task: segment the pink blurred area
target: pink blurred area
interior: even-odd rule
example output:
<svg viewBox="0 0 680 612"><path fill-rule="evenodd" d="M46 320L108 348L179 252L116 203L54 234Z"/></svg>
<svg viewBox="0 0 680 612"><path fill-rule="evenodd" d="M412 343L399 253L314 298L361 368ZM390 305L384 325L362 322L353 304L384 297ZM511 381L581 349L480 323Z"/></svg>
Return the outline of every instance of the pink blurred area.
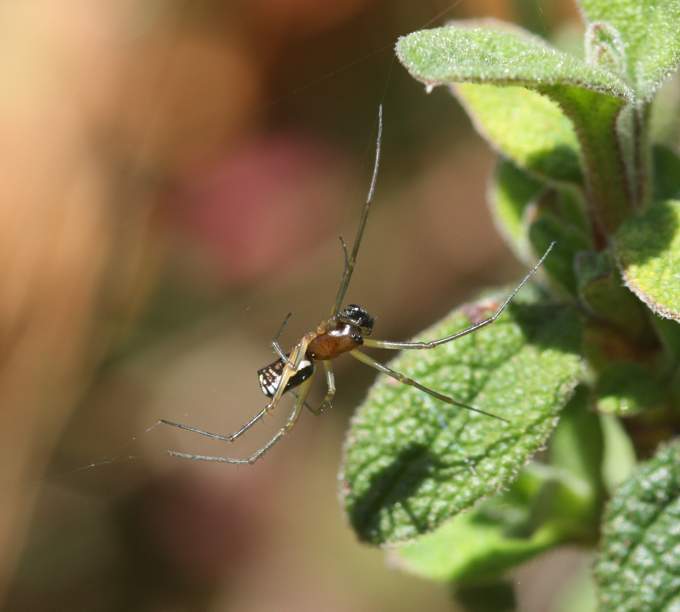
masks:
<svg viewBox="0 0 680 612"><path fill-rule="evenodd" d="M217 277L227 284L253 282L286 269L314 247L328 240L329 232L335 228L353 178L347 170L348 163L320 143L292 134L282 134L257 138L213 163L201 167L182 180L186 187L177 190L171 222L203 251L203 256L212 264Z"/></svg>
<svg viewBox="0 0 680 612"><path fill-rule="evenodd" d="M285 313L295 311L284 338L288 345L327 314L343 267L338 235L352 237L370 176L377 104L385 105L385 140L377 196L350 295L376 313L383 335L407 337L430 324L484 284L501 282L518 269L493 229L483 200L492 157L445 91L428 96L391 59L395 37L434 21L476 15L518 18L513 1L458 2L261 0L238 3L203 0L136 2L22 0L0 4L0 168L0 395L0 478L4 486L0 520L0 598L7 610L169 611L374 610L452 609L449 591L387 568L382 552L358 544L336 501L336 476L346 424L373 375L344 362L337 365L339 393L335 410L317 420L307 414L290 438L255 467L214 466L168 459L165 449L223 453L226 449L194 435L151 426L163 417L226 433L238 427L263 406L255 371L273 359L269 344ZM263 443L285 415L278 415L230 451L243 455ZM547 23L565 13L561 8L544 12Z"/></svg>

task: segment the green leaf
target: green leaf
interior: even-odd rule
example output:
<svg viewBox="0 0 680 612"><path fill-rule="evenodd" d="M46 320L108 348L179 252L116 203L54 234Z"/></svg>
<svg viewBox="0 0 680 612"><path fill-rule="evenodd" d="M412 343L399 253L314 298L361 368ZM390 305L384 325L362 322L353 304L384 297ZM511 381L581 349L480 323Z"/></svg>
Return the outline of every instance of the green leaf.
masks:
<svg viewBox="0 0 680 612"><path fill-rule="evenodd" d="M616 234L614 243L616 256L627 286L657 315L680 321L680 200L668 200L655 204L641 216L631 219L624 224Z"/></svg>
<svg viewBox="0 0 680 612"><path fill-rule="evenodd" d="M577 281L574 269L574 261L579 252L592 248L592 244L582 229L566 221L559 210L560 196L555 191L549 191L537 200L530 213L531 219L528 229L529 240L535 253L543 253L553 240L557 243L554 250L545 262L544 266L547 274L552 279L562 288L574 296L577 292Z"/></svg>
<svg viewBox="0 0 680 612"><path fill-rule="evenodd" d="M500 87L493 85L462 83L452 89L471 117L477 130L497 151L511 159L515 164L539 178L560 183L582 184L579 143L571 123L554 101L524 87Z"/></svg>
<svg viewBox="0 0 680 612"><path fill-rule="evenodd" d="M528 264L544 253L551 242L556 241L557 245L544 265L545 272L563 288L570 292L575 293L574 258L579 251L592 248L588 238L589 229L582 201L575 190L559 190L548 189L507 160L500 159L490 182L487 196L490 208L499 230L520 260ZM631 296L632 302L638 302Z"/></svg>
<svg viewBox="0 0 680 612"><path fill-rule="evenodd" d="M518 258L526 263L533 261L533 254L527 239L525 216L528 207L545 188L542 184L530 177L511 162L501 158L498 162L490 182L487 198L492 215L499 231Z"/></svg>
<svg viewBox="0 0 680 612"><path fill-rule="evenodd" d="M591 410L588 390L581 386L565 410L550 444L550 462L552 466L566 471L572 479L578 479L579 486L573 486L565 492L570 496L563 494L557 503L553 515L562 517L563 522L574 523L571 532L583 538L593 538L597 531L599 515L604 494L604 484L602 476L602 466L604 455L604 439L599 415Z"/></svg>
<svg viewBox="0 0 680 612"><path fill-rule="evenodd" d="M545 303L537 297L514 300L504 315L491 326L434 350L403 352L390 366L441 392L509 420L509 424L438 401L412 387L379 376L353 420L347 439L342 480L342 497L352 525L361 539L376 544L408 540L436 528L448 519L508 486L528 459L544 444L581 374L579 315L569 306ZM422 335L423 339L441 338L483 319L499 305L502 293L456 310Z"/></svg>
<svg viewBox="0 0 680 612"><path fill-rule="evenodd" d="M631 197L623 161L615 152L619 150L616 120L625 103L632 100L632 93L624 82L614 74L556 50L535 37L514 29L482 28L463 25L451 26L416 32L400 39L397 44L397 53L401 62L414 77L430 87L465 82L514 87L521 86L547 96L557 103L573 123L582 148L590 204L603 228L613 231L631 212ZM519 141L512 146L518 150L523 145ZM513 153L504 151L512 159Z"/></svg>
<svg viewBox="0 0 680 612"><path fill-rule="evenodd" d="M625 67L629 82L642 100L650 101L662 83L680 64L680 1L676 0L579 0L584 13L589 22L606 22L611 29L615 28L620 35L626 55Z"/></svg>
<svg viewBox="0 0 680 612"><path fill-rule="evenodd" d="M545 466L530 464L522 472L509 491L500 496L487 500L474 510L458 515L431 533L390 551L390 559L394 564L411 573L431 580L480 583L495 579L506 571L568 539L568 534L559 522L544 521L532 526L532 506L544 500L546 491L554 493L555 485L561 485L561 474Z"/></svg>
<svg viewBox="0 0 680 612"><path fill-rule="evenodd" d="M651 331L648 321L646 308L623 285L620 272L616 267L609 252L583 251L575 259L575 273L577 278L579 299L592 315L613 325L621 332L636 341L643 341L649 337Z"/></svg>
<svg viewBox="0 0 680 612"><path fill-rule="evenodd" d="M561 540L559 531L553 525L549 525L525 537L509 534L502 523L486 516L484 511L473 511L459 515L431 534L425 535L391 555L395 565L413 574L436 581L454 581L498 575L559 544Z"/></svg>
<svg viewBox="0 0 680 612"><path fill-rule="evenodd" d="M636 612L674 610L680 609L680 528L680 442L676 441L660 449L653 459L644 464L619 488L605 512L601 550L595 570L599 591L600 609Z"/></svg>

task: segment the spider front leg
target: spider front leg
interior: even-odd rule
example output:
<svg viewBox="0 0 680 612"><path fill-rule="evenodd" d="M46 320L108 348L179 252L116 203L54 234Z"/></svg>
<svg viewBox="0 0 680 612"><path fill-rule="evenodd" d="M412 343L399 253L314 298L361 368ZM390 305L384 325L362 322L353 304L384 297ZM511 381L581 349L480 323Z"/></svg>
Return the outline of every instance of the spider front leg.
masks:
<svg viewBox="0 0 680 612"><path fill-rule="evenodd" d="M171 450L167 451L171 456L194 461L203 461L236 464L245 464L252 465L265 454L287 434L291 431L297 422L306 399L309 392L314 375L313 375L302 384L293 409L284 426L264 445L247 458L234 458L219 456L192 454Z"/></svg>
<svg viewBox="0 0 680 612"><path fill-rule="evenodd" d="M297 365L293 361L289 360L288 356L286 355L278 341L284 330L288 322L292 315L292 312L289 312L284 318L276 334L272 340L271 344L274 351L288 366L292 368L297 369Z"/></svg>
<svg viewBox="0 0 680 612"><path fill-rule="evenodd" d="M311 413L318 416L332 407L334 398L336 391L334 372L330 361L323 361L326 376L327 392L318 408L313 408L308 404L305 405Z"/></svg>
<svg viewBox="0 0 680 612"><path fill-rule="evenodd" d="M515 288L506 299L491 316L465 329L440 339L424 342L408 342L375 340L368 338L364 339L364 346L371 348L398 350L429 349L435 348L443 344L450 342L474 332L496 321L512 300L537 271L544 261L556 243L552 242L546 251L540 259Z"/></svg>

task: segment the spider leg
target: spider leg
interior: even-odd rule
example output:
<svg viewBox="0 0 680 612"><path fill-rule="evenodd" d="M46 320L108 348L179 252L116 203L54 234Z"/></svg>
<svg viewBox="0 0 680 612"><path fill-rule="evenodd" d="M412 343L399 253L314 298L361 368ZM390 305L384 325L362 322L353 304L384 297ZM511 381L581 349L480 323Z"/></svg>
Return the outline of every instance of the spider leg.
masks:
<svg viewBox="0 0 680 612"><path fill-rule="evenodd" d="M474 332L496 321L516 295L538 270L555 245L553 241L540 259L535 265L525 276L505 300L491 316L465 329L440 339L426 342L408 342L375 340L368 338L364 339L364 346L372 348L399 350L410 349L431 349L446 343L450 342Z"/></svg>
<svg viewBox="0 0 680 612"><path fill-rule="evenodd" d="M348 353L363 363L395 379L404 384L412 386L422 391L443 402L475 412L509 423L507 419L456 400L437 391L423 385L401 373L391 369L358 350L354 349Z"/></svg>
<svg viewBox="0 0 680 612"><path fill-rule="evenodd" d="M233 458L221 456L217 456L193 454L170 450L168 452L171 456L194 461L204 461L237 464L253 464L265 454L284 437L287 433L291 431L297 422L310 389L313 375L303 383L300 389L300 393L296 400L294 407L284 426L264 445L247 458Z"/></svg>
<svg viewBox="0 0 680 612"><path fill-rule="evenodd" d="M319 407L317 408L312 408L309 404L305 404L306 406L312 414L319 416L325 411L331 408L336 391L334 372L330 361L323 361L326 376L327 392Z"/></svg>
<svg viewBox="0 0 680 612"><path fill-rule="evenodd" d="M378 111L378 131L376 141L376 146L374 164L371 182L367 198L362 211L356 235L352 247L351 254L347 257L347 249L343 239L341 241L345 255L345 266L332 311L331 316L336 315L339 311L349 286L352 274L356 261L374 194L379 170L383 123L382 118L382 105L380 105Z"/></svg>

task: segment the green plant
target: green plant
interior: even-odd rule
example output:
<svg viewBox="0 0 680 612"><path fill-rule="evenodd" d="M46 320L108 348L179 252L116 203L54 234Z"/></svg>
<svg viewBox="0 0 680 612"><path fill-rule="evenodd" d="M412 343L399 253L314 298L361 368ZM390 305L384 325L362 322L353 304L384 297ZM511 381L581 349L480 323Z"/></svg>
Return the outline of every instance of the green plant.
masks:
<svg viewBox="0 0 680 612"><path fill-rule="evenodd" d="M459 589L496 584L495 595L511 592L500 583L503 573L540 552L568 542L599 548L595 574L601 610L659 610L680 608L680 441L670 441L680 428L680 198L680 158L650 137L651 105L663 82L680 64L680 0L580 0L586 27L584 60L562 52L517 27L496 22L461 22L404 36L397 44L397 56L412 76L428 87L447 85L464 106L480 134L500 153L489 191L489 202L500 230L518 257L531 264L552 239L559 244L544 265L549 288L524 291L497 324L434 351L402 353L393 367L441 391L509 419L509 425L435 402L414 389L379 378L354 418L347 439L340 491L352 526L361 540L377 545L395 545L389 551L402 567L427 578L454 582ZM443 337L487 316L505 293L496 291L455 311L418 338ZM654 458L637 464L662 443Z"/></svg>

